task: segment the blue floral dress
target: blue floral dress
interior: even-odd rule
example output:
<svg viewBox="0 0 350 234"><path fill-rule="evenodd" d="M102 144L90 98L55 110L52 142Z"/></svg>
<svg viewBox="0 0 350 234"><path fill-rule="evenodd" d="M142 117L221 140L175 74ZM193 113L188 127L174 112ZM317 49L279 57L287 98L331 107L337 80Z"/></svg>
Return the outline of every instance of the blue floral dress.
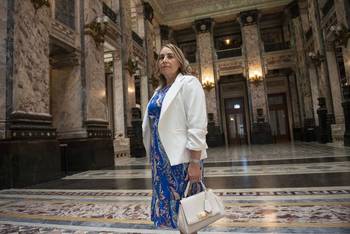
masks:
<svg viewBox="0 0 350 234"><path fill-rule="evenodd" d="M151 145L151 154L150 158L152 170L152 184L153 186L151 208L151 219L154 223L156 227L164 227L177 228L177 216L179 207L179 203L183 195L188 181L186 179L188 165L187 163L171 166L165 151L159 138L158 129L158 124L163 100L170 87L166 86L163 88L158 90L151 100L148 106L148 113L151 125L152 142ZM200 190L200 186L194 184L191 189L191 193L195 193Z"/></svg>

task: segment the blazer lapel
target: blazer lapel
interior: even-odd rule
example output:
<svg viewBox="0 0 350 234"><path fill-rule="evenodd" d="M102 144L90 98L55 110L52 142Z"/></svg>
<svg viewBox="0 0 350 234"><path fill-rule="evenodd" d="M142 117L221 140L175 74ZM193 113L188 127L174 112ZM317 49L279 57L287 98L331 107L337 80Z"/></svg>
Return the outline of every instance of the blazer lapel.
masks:
<svg viewBox="0 0 350 234"><path fill-rule="evenodd" d="M182 86L184 77L181 73L179 73L173 84L171 86L165 96L163 101L161 110L159 122L161 120L164 114L168 108L169 106L176 96L178 92Z"/></svg>

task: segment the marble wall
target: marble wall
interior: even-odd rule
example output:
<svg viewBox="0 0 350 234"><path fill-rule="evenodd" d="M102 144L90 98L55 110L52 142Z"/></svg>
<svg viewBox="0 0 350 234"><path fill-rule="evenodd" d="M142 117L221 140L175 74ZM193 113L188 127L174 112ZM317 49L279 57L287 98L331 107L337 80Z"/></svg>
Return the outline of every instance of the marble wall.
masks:
<svg viewBox="0 0 350 234"><path fill-rule="evenodd" d="M6 79L7 75L6 73L7 69L6 62L7 46L6 42L7 34L7 25L8 21L7 13L8 7L7 5L8 1L0 1L0 15L2 16L0 19L0 139L4 139L5 137L5 131L6 109Z"/></svg>
<svg viewBox="0 0 350 234"><path fill-rule="evenodd" d="M19 112L49 115L49 51L50 11L48 7L44 6L36 11L35 10L31 1L23 1L15 0L14 32L13 61L13 101L12 112Z"/></svg>

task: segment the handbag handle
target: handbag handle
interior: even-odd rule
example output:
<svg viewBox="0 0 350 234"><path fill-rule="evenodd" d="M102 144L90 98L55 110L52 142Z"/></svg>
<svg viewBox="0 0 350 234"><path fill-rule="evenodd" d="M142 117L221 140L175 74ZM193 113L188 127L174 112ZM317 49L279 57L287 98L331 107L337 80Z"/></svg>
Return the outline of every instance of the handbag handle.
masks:
<svg viewBox="0 0 350 234"><path fill-rule="evenodd" d="M188 194L190 186L192 183L193 182L188 181L185 191L184 196L184 198L186 198ZM205 192L207 189L203 182L202 181L201 179L200 183L202 187L204 190Z"/></svg>

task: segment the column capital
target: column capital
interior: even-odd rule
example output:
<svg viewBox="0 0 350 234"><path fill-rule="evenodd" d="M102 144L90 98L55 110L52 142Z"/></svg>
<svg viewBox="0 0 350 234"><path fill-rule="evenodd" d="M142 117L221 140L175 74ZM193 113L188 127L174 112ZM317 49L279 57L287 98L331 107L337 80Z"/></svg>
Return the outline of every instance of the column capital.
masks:
<svg viewBox="0 0 350 234"><path fill-rule="evenodd" d="M245 11L240 13L239 18L239 19L241 26L245 26L257 24L259 19L259 11L257 10L251 10L249 11Z"/></svg>
<svg viewBox="0 0 350 234"><path fill-rule="evenodd" d="M205 18L203 19L195 20L193 24L194 29L196 33L201 33L210 32L211 34L214 24L214 22L212 18Z"/></svg>

